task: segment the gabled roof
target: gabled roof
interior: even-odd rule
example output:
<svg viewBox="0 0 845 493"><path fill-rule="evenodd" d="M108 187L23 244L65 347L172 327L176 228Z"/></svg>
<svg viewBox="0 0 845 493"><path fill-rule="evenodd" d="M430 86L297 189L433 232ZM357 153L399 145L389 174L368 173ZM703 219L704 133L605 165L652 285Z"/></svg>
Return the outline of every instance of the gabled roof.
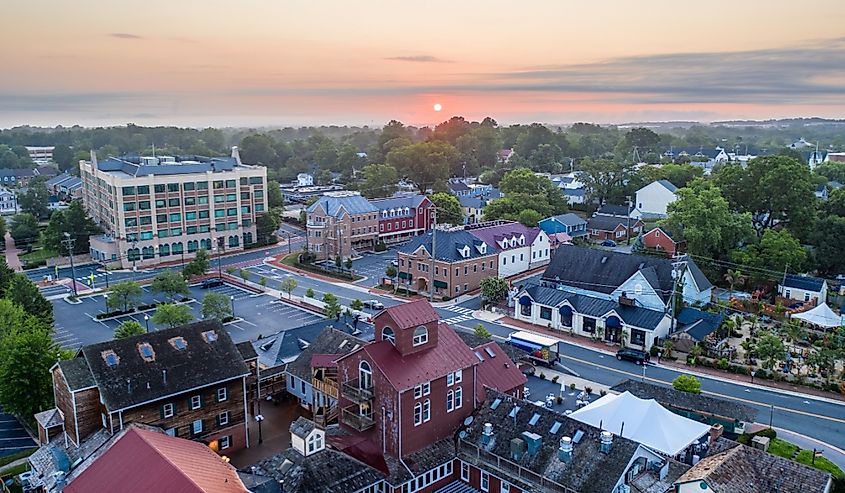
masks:
<svg viewBox="0 0 845 493"><path fill-rule="evenodd" d="M487 243L486 254L481 254L476 247L479 240L467 231L460 230L450 231L437 230L436 247L437 250L435 255L436 261L455 262L498 254L499 250L495 244ZM413 254L422 246L427 252L431 253L432 233L429 232L422 235L416 236L404 245L398 249L400 253ZM458 252L466 246L469 246L469 256L465 258Z"/></svg>
<svg viewBox="0 0 845 493"><path fill-rule="evenodd" d="M636 219L630 220L624 217L606 216L595 216L588 219L587 224L587 228L591 230L608 231L612 232L621 227L625 229L629 223L632 227L636 225L637 221Z"/></svg>
<svg viewBox="0 0 845 493"><path fill-rule="evenodd" d="M480 363L477 368L477 391L479 402L485 398L485 387L504 393L509 393L516 389L521 389L527 381L526 377L514 362L505 353L500 345L493 341L489 341L472 349Z"/></svg>
<svg viewBox="0 0 845 493"><path fill-rule="evenodd" d="M316 424L312 421L304 417L301 416L294 421L293 421L289 427L292 434L301 438L305 438L316 428Z"/></svg>
<svg viewBox="0 0 845 493"><path fill-rule="evenodd" d="M753 423L757 418L757 410L749 406L737 402L725 400L705 395L679 391L669 386L657 385L630 379L626 379L612 387L611 390L621 393L627 391L642 399L652 399L669 408L699 412L749 423Z"/></svg>
<svg viewBox="0 0 845 493"><path fill-rule="evenodd" d="M459 202L462 207L480 209L484 208L488 204L489 200L478 196L462 196L458 198Z"/></svg>
<svg viewBox="0 0 845 493"><path fill-rule="evenodd" d="M378 313L373 320L388 317L392 319L396 328L401 329L415 328L415 327L439 320L439 316L432 306L424 298L409 302L398 304L387 308Z"/></svg>
<svg viewBox="0 0 845 493"><path fill-rule="evenodd" d="M675 239L675 233L672 231L664 227L655 227L645 233L645 235L649 235L655 232L655 231L659 231L665 236L671 240L676 243L681 240Z"/></svg>
<svg viewBox="0 0 845 493"><path fill-rule="evenodd" d="M781 283L786 287L799 289L816 292L819 292L823 289L825 280L808 276L794 275L786 275L785 282Z"/></svg>
<svg viewBox="0 0 845 493"><path fill-rule="evenodd" d="M595 214L611 216L615 216L626 217L634 210L633 208L625 205L619 205L605 204L597 210Z"/></svg>
<svg viewBox="0 0 845 493"><path fill-rule="evenodd" d="M62 415L57 408L53 408L36 414L34 416L36 420L42 428L48 429L53 427L62 425L63 423Z"/></svg>
<svg viewBox="0 0 845 493"><path fill-rule="evenodd" d="M342 192L338 194L327 194L320 197L315 203L308 207L307 212L312 214L320 206L328 216L337 217L342 217L344 213L355 215L373 212L378 212L378 208L372 204L364 197L356 193Z"/></svg>
<svg viewBox="0 0 845 493"><path fill-rule="evenodd" d="M338 330L328 326L326 321L322 321L324 328L314 340L301 353L296 359L288 364L286 372L310 383L312 374L311 367L312 356L321 354L330 355L344 355L349 353L353 350L366 344L364 340L355 337L344 331Z"/></svg>
<svg viewBox="0 0 845 493"><path fill-rule="evenodd" d="M87 493L95 491L119 491L123 493L147 493L159 491L178 493L249 493L233 468L205 444L164 434L132 427L64 488L64 493Z"/></svg>
<svg viewBox="0 0 845 493"><path fill-rule="evenodd" d="M705 312L689 307L685 307L677 316L678 329L685 332L696 341L703 341L706 336L712 333L721 326L723 319L722 314L717 314Z"/></svg>
<svg viewBox="0 0 845 493"><path fill-rule="evenodd" d="M773 455L745 445L738 445L728 450L704 458L678 479L676 484L680 484L704 480L714 493L826 493L832 480L829 474L794 461Z"/></svg>
<svg viewBox="0 0 845 493"><path fill-rule="evenodd" d="M369 200L371 205L380 211L382 210L399 209L409 208L409 216L412 216L416 214L416 210L427 198L425 195L418 194L414 195L395 196L389 198L373 199Z"/></svg>
<svg viewBox="0 0 845 493"><path fill-rule="evenodd" d="M579 216L573 213L560 214L562 215L553 216L544 220L554 219L564 225L569 226L586 225L587 221Z"/></svg>
<svg viewBox="0 0 845 493"><path fill-rule="evenodd" d="M71 358L73 359L59 361L58 365L62 372L71 391L76 391L92 387L96 385L93 375L89 366L84 358Z"/></svg>
<svg viewBox="0 0 845 493"><path fill-rule="evenodd" d="M531 245L540 232L538 227L529 228L522 224L517 222L501 222L498 224L493 224L489 226L475 227L476 225L466 229L470 234L490 245L494 245L502 249L499 245L498 241L504 238L518 237L522 235L525 237L525 243L512 248L519 248ZM506 247L505 251L512 247Z"/></svg>
<svg viewBox="0 0 845 493"><path fill-rule="evenodd" d="M468 186L464 181L458 180L449 180L447 183L448 188L452 191L456 192L461 191L467 191L471 189Z"/></svg>
<svg viewBox="0 0 845 493"><path fill-rule="evenodd" d="M11 177L22 178L38 176L34 169L14 168L12 169L0 169L0 178L5 177Z"/></svg>
<svg viewBox="0 0 845 493"><path fill-rule="evenodd" d="M667 180L663 179L661 179L656 182L671 192L675 193L677 191L677 187L673 184Z"/></svg>
<svg viewBox="0 0 845 493"><path fill-rule="evenodd" d="M99 390L102 401L110 412L156 400L192 389L249 375L249 371L240 353L226 330L216 321L201 321L174 328L161 330L116 340L84 346L81 351ZM147 343L153 348L154 357L153 361L145 361L139 351L139 345ZM111 350L119 359L115 366L108 366L104 355ZM176 337L182 337L186 343L185 349L179 350L169 340ZM211 342L205 341L204 332L213 333L216 339Z"/></svg>
<svg viewBox="0 0 845 493"><path fill-rule="evenodd" d="M586 188L577 188L575 189L567 188L565 189L561 189L562 195L573 197L582 197L586 195Z"/></svg>

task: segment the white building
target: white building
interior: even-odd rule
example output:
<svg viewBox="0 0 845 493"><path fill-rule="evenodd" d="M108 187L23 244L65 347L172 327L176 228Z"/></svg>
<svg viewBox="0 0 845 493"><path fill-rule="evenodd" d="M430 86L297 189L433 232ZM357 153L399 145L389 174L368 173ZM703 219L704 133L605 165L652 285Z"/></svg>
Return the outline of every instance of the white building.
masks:
<svg viewBox="0 0 845 493"><path fill-rule="evenodd" d="M53 156L54 146L25 146L32 161L39 165L43 165L51 163L53 160Z"/></svg>
<svg viewBox="0 0 845 493"><path fill-rule="evenodd" d="M498 276L504 278L527 271L535 267L548 263L550 256L550 247L548 235L539 228L529 228L519 223L502 221L492 221L475 225L467 225L466 231L489 245L494 245L499 249L498 262Z"/></svg>
<svg viewBox="0 0 845 493"><path fill-rule="evenodd" d="M825 279L811 277L798 275L787 275L783 281L778 284L778 293L783 297L791 300L807 302L812 302L817 305L826 302L828 285Z"/></svg>
<svg viewBox="0 0 845 493"><path fill-rule="evenodd" d="M313 186L314 182L313 179L313 175L306 173L299 173L297 176L297 187L309 186Z"/></svg>
<svg viewBox="0 0 845 493"><path fill-rule="evenodd" d="M632 218L640 219L647 218L664 218L667 214L667 206L677 200L677 187L666 180L658 180L647 185L636 192L636 201L634 210L631 215Z"/></svg>
<svg viewBox="0 0 845 493"><path fill-rule="evenodd" d="M3 187L0 187L0 214L15 214L17 211L17 202L15 193Z"/></svg>

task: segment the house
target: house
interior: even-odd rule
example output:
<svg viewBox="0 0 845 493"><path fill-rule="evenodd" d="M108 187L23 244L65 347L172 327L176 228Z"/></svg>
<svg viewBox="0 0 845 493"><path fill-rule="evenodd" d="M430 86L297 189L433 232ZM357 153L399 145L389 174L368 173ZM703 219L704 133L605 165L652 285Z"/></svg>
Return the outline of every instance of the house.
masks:
<svg viewBox="0 0 845 493"><path fill-rule="evenodd" d="M639 234L643 227L644 223L638 219L634 219L610 216L602 216L598 215L590 218L587 222L587 231L590 239L596 241L612 240L617 242L626 240Z"/></svg>
<svg viewBox="0 0 845 493"><path fill-rule="evenodd" d="M484 209L489 202L489 200L478 196L461 196L459 200L463 213L465 224L475 224L483 221L484 215Z"/></svg>
<svg viewBox="0 0 845 493"><path fill-rule="evenodd" d="M82 180L78 177L73 176L63 172L62 174L48 180L45 184L50 193L64 200L70 200L80 197L82 185Z"/></svg>
<svg viewBox="0 0 845 493"><path fill-rule="evenodd" d="M572 237L582 236L587 234L587 221L575 214L571 213L567 213L543 219L539 223L539 227L548 235L559 233L565 233Z"/></svg>
<svg viewBox="0 0 845 493"><path fill-rule="evenodd" d="M13 169L0 169L0 184L9 187L17 185L23 187L27 186L30 180L38 175L37 171L32 169L20 169L17 168Z"/></svg>
<svg viewBox="0 0 845 493"><path fill-rule="evenodd" d="M828 286L826 280L803 275L786 275L782 281L778 284L778 294L787 299L805 302L811 302L815 305L827 302Z"/></svg>
<svg viewBox="0 0 845 493"><path fill-rule="evenodd" d="M845 152L828 152L825 157L824 162L838 162L845 163Z"/></svg>
<svg viewBox="0 0 845 493"><path fill-rule="evenodd" d="M472 347L473 352L480 363L477 368L478 384L476 390L478 402L483 402L486 398L485 388L495 389L500 393L522 399L527 378L515 362L520 358L511 358L503 347L493 341L488 341ZM466 341L462 332L461 338Z"/></svg>
<svg viewBox="0 0 845 493"><path fill-rule="evenodd" d="M204 442L217 452L224 453L250 446L247 430L248 387L254 379L254 370L257 357L250 347L241 349L233 343L229 335L217 321L202 321L182 326L82 347L76 358L60 361L51 368L56 407L63 417L62 434L67 443L80 447L85 438L102 430L113 436L131 423L142 423L163 428L167 434ZM39 429L39 436L54 436L55 432Z"/></svg>
<svg viewBox="0 0 845 493"><path fill-rule="evenodd" d="M456 197L469 196L471 191L465 180L460 179L456 178L452 178L447 181L447 187L450 193Z"/></svg>
<svg viewBox="0 0 845 493"><path fill-rule="evenodd" d="M605 204L600 207L594 214L594 216L600 216L615 217L626 218L630 217L634 210L633 206Z"/></svg>
<svg viewBox="0 0 845 493"><path fill-rule="evenodd" d="M626 298L633 299L637 306L659 311L667 311L673 291L679 288L678 294L683 293L683 300L690 304L705 304L710 302L713 287L692 259L683 258L673 260L648 256L642 256L562 244L557 250L553 259L540 279L543 286L585 295L610 301L617 300L624 294ZM678 282L674 281L673 270L682 272Z"/></svg>
<svg viewBox="0 0 845 493"><path fill-rule="evenodd" d="M677 200L677 187L666 180L658 180L647 185L636 192L635 208L630 216L639 219L664 218L667 216L667 206Z"/></svg>
<svg viewBox="0 0 845 493"><path fill-rule="evenodd" d="M664 254L670 258L686 251L686 241L681 239L677 239L675 234L663 227L656 227L642 235L643 247L647 250Z"/></svg>
<svg viewBox="0 0 845 493"><path fill-rule="evenodd" d="M567 188L561 190L563 194L567 200L568 204L582 204L586 203L586 196L587 198L586 188L581 188L573 189Z"/></svg>
<svg viewBox="0 0 845 493"><path fill-rule="evenodd" d="M730 159L729 155L722 147L708 148L702 147L673 147L663 153L664 157L671 159L673 162L680 161L694 162L717 163L725 162Z"/></svg>
<svg viewBox="0 0 845 493"><path fill-rule="evenodd" d="M827 186L823 184L819 184L815 189L814 193L817 199L822 200L827 200L829 195Z"/></svg>
<svg viewBox="0 0 845 493"><path fill-rule="evenodd" d="M13 214L17 213L17 201L16 194L12 191L4 187L0 186L0 214Z"/></svg>
<svg viewBox="0 0 845 493"><path fill-rule="evenodd" d="M478 289L483 278L499 275L498 268L499 263L497 247L477 238L467 231L459 230L437 230L435 242L432 232L413 238L397 251L398 277L400 285L419 293L428 292L433 281L434 295L453 297ZM434 256L434 272L432 277L432 242L436 248Z"/></svg>
<svg viewBox="0 0 845 493"><path fill-rule="evenodd" d="M797 141L796 141L789 145L790 150L791 149L801 149L805 148L814 147L817 145L807 141L802 137Z"/></svg>
<svg viewBox="0 0 845 493"><path fill-rule="evenodd" d="M652 399L668 409L682 416L711 425L721 425L725 433L733 437L745 432L745 425L754 423L757 418L757 410L751 407L738 402L720 399L708 395L679 391L669 386L658 385L637 380L627 379L610 388L610 390L619 393L628 392L642 399Z"/></svg>
<svg viewBox="0 0 845 493"><path fill-rule="evenodd" d="M401 195L389 198L370 200L370 204L378 210L379 217L378 222L378 239L388 244L406 241L410 238L424 233L430 230L434 223L433 203L424 195L416 194L412 195Z"/></svg>
<svg viewBox="0 0 845 493"><path fill-rule="evenodd" d="M512 148L510 149L503 149L498 152L498 157L500 162L503 163L508 163L514 152Z"/></svg>
<svg viewBox="0 0 845 493"><path fill-rule="evenodd" d="M520 223L507 221L491 221L489 222L466 226L465 230L479 240L489 245L496 245L498 252L498 277L507 277L524 272L548 262L550 255L550 248L548 235L539 228L528 228Z"/></svg>
<svg viewBox="0 0 845 493"><path fill-rule="evenodd" d="M296 186L300 187L313 186L314 184L314 179L312 174L306 173L297 173L297 179Z"/></svg>
<svg viewBox="0 0 845 493"><path fill-rule="evenodd" d="M792 460L770 454L762 450L733 442L726 442L727 450L705 457L682 475L675 482L674 493L696 493L701 492L724 493L830 493L833 486L830 474Z"/></svg>
<svg viewBox="0 0 845 493"><path fill-rule="evenodd" d="M676 317L676 331L671 335L674 341L674 349L678 351L687 353L691 350L693 345L704 342L708 336L720 328L723 322L724 318L723 314L705 312L691 307L685 307L680 311Z"/></svg>
<svg viewBox="0 0 845 493"><path fill-rule="evenodd" d="M337 256L344 258L356 256L358 251L366 251L373 250L378 240L380 210L357 192L328 192L308 207L306 227L309 251L315 254L318 259L331 259Z"/></svg>

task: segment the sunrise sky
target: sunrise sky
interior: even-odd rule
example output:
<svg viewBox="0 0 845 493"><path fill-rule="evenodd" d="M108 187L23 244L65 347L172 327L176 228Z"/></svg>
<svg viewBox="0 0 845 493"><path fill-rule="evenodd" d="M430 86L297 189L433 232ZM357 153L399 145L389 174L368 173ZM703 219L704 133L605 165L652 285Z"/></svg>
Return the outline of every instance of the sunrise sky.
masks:
<svg viewBox="0 0 845 493"><path fill-rule="evenodd" d="M845 1L841 0L671 0L568 0L330 1L310 0L240 1L131 0L4 0L0 20L0 128L23 124L48 125L156 124L234 126L331 124L381 125L394 118L409 124L433 124L455 114L478 120L489 114L502 123L541 121L549 123L748 118L760 119L799 116L845 117ZM442 103L443 112L433 112L434 103Z"/></svg>

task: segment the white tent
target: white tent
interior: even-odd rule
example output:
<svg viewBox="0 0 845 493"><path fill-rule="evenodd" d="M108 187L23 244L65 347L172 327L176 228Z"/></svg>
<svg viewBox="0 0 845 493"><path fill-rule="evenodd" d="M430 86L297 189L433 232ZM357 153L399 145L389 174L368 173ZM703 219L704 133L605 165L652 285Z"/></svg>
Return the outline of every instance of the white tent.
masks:
<svg viewBox="0 0 845 493"><path fill-rule="evenodd" d="M678 415L668 410L652 399L648 400L641 399L627 391L618 395L607 395L572 413L570 417L586 424L596 427L600 426L605 430L637 442L668 456L676 456L709 432L710 426Z"/></svg>
<svg viewBox="0 0 845 493"><path fill-rule="evenodd" d="M842 318L833 311L825 302L808 311L794 314L790 317L807 322L811 324L827 328L838 327L842 324Z"/></svg>

